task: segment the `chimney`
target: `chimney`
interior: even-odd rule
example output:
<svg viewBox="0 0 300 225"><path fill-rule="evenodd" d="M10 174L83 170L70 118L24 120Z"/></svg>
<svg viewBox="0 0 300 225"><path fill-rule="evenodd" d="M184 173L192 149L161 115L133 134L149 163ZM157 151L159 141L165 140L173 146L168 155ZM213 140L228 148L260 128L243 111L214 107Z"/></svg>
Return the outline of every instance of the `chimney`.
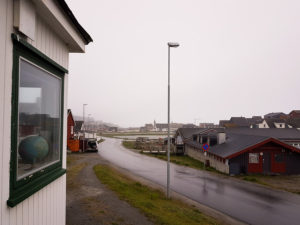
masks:
<svg viewBox="0 0 300 225"><path fill-rule="evenodd" d="M226 139L226 134L223 130L223 132L218 133L218 144L220 144L225 143Z"/></svg>

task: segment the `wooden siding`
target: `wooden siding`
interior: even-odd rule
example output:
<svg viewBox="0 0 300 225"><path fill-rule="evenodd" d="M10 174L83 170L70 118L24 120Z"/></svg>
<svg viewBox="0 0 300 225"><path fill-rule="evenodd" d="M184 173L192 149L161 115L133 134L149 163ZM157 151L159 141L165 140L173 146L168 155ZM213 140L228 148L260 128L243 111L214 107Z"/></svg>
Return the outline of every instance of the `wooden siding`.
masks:
<svg viewBox="0 0 300 225"><path fill-rule="evenodd" d="M66 191L66 176L64 175L41 190L25 200L13 208L9 208L6 203L9 197L9 168L10 154L11 98L12 76L12 48L11 33L13 33L13 0L0 0L0 13L1 17L0 24L0 111L0 199L0 225L61 225L65 224ZM28 42L37 48L63 67L68 68L68 49L64 42L54 34L47 24L37 15L36 26L36 36L35 41L28 40ZM67 101L65 101L64 119L65 123L64 132L66 135L67 128L66 124L67 118L67 113L66 109ZM67 99L68 82L66 76L65 83L65 100ZM64 148L63 155L63 167L66 168L66 152ZM63 139L63 146L65 149L66 143L66 138Z"/></svg>

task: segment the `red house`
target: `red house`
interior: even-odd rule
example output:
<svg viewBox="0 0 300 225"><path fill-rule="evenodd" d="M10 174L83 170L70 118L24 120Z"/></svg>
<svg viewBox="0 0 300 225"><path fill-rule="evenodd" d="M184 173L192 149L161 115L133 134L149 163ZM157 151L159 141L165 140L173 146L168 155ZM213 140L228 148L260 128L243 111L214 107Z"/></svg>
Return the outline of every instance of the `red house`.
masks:
<svg viewBox="0 0 300 225"><path fill-rule="evenodd" d="M79 140L74 139L74 133L75 121L73 117L72 113L70 109L68 109L67 126L67 149L71 150L73 152L78 152L79 150Z"/></svg>
<svg viewBox="0 0 300 225"><path fill-rule="evenodd" d="M181 128L176 134L176 139L180 136L183 142L177 143L176 149L181 148L181 152L199 160L221 172L229 174L246 174L250 173L273 174L300 174L300 131L292 128L281 129L271 128L267 129L251 128L240 128L224 129L220 128L208 129L203 129L199 128L194 130ZM210 145L206 152L203 148L204 145Z"/></svg>
<svg viewBox="0 0 300 225"><path fill-rule="evenodd" d="M75 121L72 114L71 109L68 109L67 125L67 140L75 138L74 137L74 131Z"/></svg>

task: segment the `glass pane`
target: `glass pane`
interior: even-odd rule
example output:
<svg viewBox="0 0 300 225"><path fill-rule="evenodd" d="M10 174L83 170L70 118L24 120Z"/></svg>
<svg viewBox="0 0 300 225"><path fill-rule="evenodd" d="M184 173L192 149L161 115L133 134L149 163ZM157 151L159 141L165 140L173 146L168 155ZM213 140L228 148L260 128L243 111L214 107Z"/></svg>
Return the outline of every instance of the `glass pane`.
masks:
<svg viewBox="0 0 300 225"><path fill-rule="evenodd" d="M259 154L257 153L249 153L249 163L259 163Z"/></svg>
<svg viewBox="0 0 300 225"><path fill-rule="evenodd" d="M278 153L277 155L276 153L274 157L276 162L283 162L284 161L283 156L283 154Z"/></svg>
<svg viewBox="0 0 300 225"><path fill-rule="evenodd" d="M20 58L19 108L18 121L18 143L17 166L17 178L19 179L29 175L49 165L59 161L60 157L60 139L61 109L61 87L62 83L61 79Z"/></svg>

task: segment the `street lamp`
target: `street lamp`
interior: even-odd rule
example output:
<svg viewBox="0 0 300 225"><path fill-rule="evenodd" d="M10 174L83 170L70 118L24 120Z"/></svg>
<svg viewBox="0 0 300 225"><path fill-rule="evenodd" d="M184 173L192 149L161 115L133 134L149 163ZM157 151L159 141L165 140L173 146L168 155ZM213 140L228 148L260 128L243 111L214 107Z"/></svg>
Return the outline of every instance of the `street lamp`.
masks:
<svg viewBox="0 0 300 225"><path fill-rule="evenodd" d="M87 104L83 104L83 127L84 125L83 134L83 138L82 142L83 140L82 144L83 142L82 146L82 150L84 153L84 146L85 132L85 106L89 105Z"/></svg>
<svg viewBox="0 0 300 225"><path fill-rule="evenodd" d="M170 198L170 48L174 48L179 47L179 43L169 42L168 43L168 139L167 156L167 198Z"/></svg>

